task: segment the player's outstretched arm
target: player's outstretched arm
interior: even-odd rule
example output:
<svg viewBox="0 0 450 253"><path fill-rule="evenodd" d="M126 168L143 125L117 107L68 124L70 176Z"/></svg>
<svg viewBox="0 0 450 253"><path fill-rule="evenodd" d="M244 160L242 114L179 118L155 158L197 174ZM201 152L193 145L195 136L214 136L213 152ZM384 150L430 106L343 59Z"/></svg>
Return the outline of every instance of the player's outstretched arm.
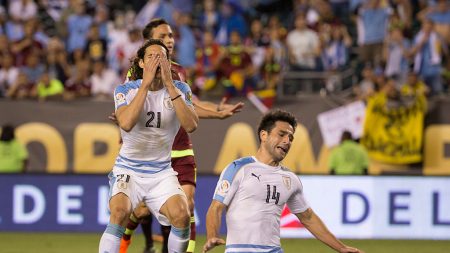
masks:
<svg viewBox="0 0 450 253"><path fill-rule="evenodd" d="M213 103L205 101L203 101L196 99L198 100L194 100L194 103L195 109L199 117L199 118L208 119L225 119L232 116L236 113L237 113L241 111L245 103L241 102L234 104L227 104L223 102L221 104L217 105ZM219 109L222 108L224 109Z"/></svg>
<svg viewBox="0 0 450 253"><path fill-rule="evenodd" d="M178 119L182 127L189 133L194 131L197 127L198 121L198 117L196 112L193 107L188 105L183 99L180 90L176 88L173 82L170 67L170 62L165 58L161 60L161 74L164 85L167 89L176 113Z"/></svg>
<svg viewBox="0 0 450 253"><path fill-rule="evenodd" d="M219 237L219 233L221 225L221 219L222 215L225 205L217 200L213 200L208 210L206 217L207 240L203 248L203 253L208 251L219 245L225 244L225 241Z"/></svg>
<svg viewBox="0 0 450 253"><path fill-rule="evenodd" d="M365 253L357 248L350 247L346 245L335 237L328 229L322 221L314 212L310 207L307 210L301 213L297 213L296 215L300 220L305 227L318 239L336 251L342 253Z"/></svg>

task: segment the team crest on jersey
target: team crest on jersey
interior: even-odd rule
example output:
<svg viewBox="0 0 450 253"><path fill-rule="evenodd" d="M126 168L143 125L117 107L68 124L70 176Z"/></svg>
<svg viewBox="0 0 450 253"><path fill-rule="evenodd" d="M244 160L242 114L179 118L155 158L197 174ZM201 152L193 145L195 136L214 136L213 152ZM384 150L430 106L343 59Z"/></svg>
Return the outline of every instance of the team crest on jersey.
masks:
<svg viewBox="0 0 450 253"><path fill-rule="evenodd" d="M186 96L185 100L189 102L192 102L192 95L193 97L192 92L188 92L184 95L186 95L185 98Z"/></svg>
<svg viewBox="0 0 450 253"><path fill-rule="evenodd" d="M227 193L229 190L230 186L230 182L226 180L222 180L222 181L219 187L218 192L218 193L222 195Z"/></svg>
<svg viewBox="0 0 450 253"><path fill-rule="evenodd" d="M282 179L283 183L288 190L292 189L291 188L291 178L287 176L282 176Z"/></svg>
<svg viewBox="0 0 450 253"><path fill-rule="evenodd" d="M117 183L117 187L122 190L128 189L127 188L127 182L122 181L118 181Z"/></svg>
<svg viewBox="0 0 450 253"><path fill-rule="evenodd" d="M166 97L165 99L164 97L164 107L169 110L173 110L173 104L170 97Z"/></svg>
<svg viewBox="0 0 450 253"><path fill-rule="evenodd" d="M122 93L118 93L115 95L115 99L117 104L121 104L125 102L126 100L125 95Z"/></svg>

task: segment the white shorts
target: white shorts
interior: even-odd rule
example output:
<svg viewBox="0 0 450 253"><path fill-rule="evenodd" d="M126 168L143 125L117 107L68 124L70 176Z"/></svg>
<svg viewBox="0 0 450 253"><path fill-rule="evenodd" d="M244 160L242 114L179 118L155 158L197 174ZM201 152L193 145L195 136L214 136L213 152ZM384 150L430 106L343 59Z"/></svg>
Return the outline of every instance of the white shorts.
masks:
<svg viewBox="0 0 450 253"><path fill-rule="evenodd" d="M153 174L148 177L139 176L133 171L126 169L114 167L109 175L110 181L110 198L119 193L123 193L128 196L131 202L133 210L139 205L139 202L144 201L146 205L161 224L166 226L170 225L169 219L162 214L161 215L160 210L162 206L171 196L178 195L186 196L180 185L176 176L178 174L172 169Z"/></svg>

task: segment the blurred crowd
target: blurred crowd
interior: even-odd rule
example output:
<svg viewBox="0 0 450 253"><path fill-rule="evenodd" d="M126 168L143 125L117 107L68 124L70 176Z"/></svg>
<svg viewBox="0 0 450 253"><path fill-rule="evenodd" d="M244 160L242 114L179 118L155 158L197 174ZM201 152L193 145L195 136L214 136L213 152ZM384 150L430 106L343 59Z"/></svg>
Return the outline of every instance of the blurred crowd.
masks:
<svg viewBox="0 0 450 253"><path fill-rule="evenodd" d="M143 42L141 30L152 18L163 18L168 21L175 33L175 51L174 60L186 68L189 82L196 93L213 94L227 97L245 95L251 91L275 91L286 71L305 72L339 72L352 67L355 71L353 93L356 98L365 99L378 91L388 90L400 94L423 94L429 96L441 96L447 94L450 80L450 63L448 49L450 38L450 3L446 0L262 0L151 0L147 1L91 0L0 0L0 97L15 99L62 99L67 100L83 97L92 97L96 99L111 99L115 86L123 83L130 64L130 60ZM332 84L326 87L330 93L335 89Z"/></svg>

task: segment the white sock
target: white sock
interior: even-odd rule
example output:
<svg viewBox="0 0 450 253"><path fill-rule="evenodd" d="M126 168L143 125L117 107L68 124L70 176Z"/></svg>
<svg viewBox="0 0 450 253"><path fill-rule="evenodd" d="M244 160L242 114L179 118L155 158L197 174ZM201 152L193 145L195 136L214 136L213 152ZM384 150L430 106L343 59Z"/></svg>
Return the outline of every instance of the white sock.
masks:
<svg viewBox="0 0 450 253"><path fill-rule="evenodd" d="M190 227L182 228L177 228L173 226L172 225L168 240L168 249L169 253L182 253L186 252L188 246L190 234Z"/></svg>
<svg viewBox="0 0 450 253"><path fill-rule="evenodd" d="M125 230L125 228L120 226L116 224L108 224L101 238L99 246L99 253L118 253L120 248L120 246L121 238Z"/></svg>

